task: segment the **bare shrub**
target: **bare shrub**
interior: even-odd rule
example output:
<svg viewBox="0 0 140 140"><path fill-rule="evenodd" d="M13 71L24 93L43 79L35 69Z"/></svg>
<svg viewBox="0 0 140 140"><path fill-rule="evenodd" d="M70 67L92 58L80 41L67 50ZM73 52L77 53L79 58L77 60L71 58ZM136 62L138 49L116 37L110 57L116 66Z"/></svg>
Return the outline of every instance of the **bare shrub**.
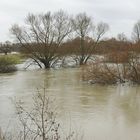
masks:
<svg viewBox="0 0 140 140"><path fill-rule="evenodd" d="M115 54L115 52L111 54L106 57L101 61L96 60L94 63L92 63L86 67L84 69L84 76L83 76L85 80L91 81L91 83L109 84L112 84L130 82L140 84L140 59L138 54L134 51L132 53L132 51L128 53L126 52L124 52L124 56L122 52L122 54ZM110 63L106 63L109 62L107 61L112 62ZM107 60L108 58L108 61Z"/></svg>
<svg viewBox="0 0 140 140"><path fill-rule="evenodd" d="M101 60L97 60L93 63L91 63L85 67L84 68L83 76L83 80L90 81L90 83L107 84L111 84L124 83L129 80L130 68L128 64L126 63L118 64L120 63L105 63L103 58L102 62Z"/></svg>
<svg viewBox="0 0 140 140"><path fill-rule="evenodd" d="M97 62L95 63L93 63L85 67L84 70L83 80L90 81L90 83L106 84L115 84L117 83L117 79L115 75L116 71L115 69L112 69L111 72L104 66L106 65Z"/></svg>
<svg viewBox="0 0 140 140"><path fill-rule="evenodd" d="M37 92L33 97L33 106L30 108L26 108L22 102L20 101L15 101L14 99L14 103L16 108L17 114L19 118L20 122L20 129L18 130L18 134L16 137L16 139L23 140L69 140L73 139L72 140L76 139L76 136L73 130L68 134L70 135L65 135L60 124L57 120L57 116L56 107L54 104L54 100L50 99L47 94L45 88L43 88L43 93L41 90L37 90ZM12 138L11 140L13 140Z"/></svg>
<svg viewBox="0 0 140 140"><path fill-rule="evenodd" d="M140 59L138 54L134 52L132 52L130 60L128 64L129 66L129 70L130 68L129 72L128 79L134 83L140 84Z"/></svg>
<svg viewBox="0 0 140 140"><path fill-rule="evenodd" d="M49 140L56 140L60 139L59 132L58 133L60 125L56 120L56 114L54 108L53 104L52 106L52 101L48 98L44 88L44 92L42 94L39 90L37 93L33 98L33 103L34 105L32 110L30 111L29 111L23 107L20 103L21 102L16 102L16 107L19 118L23 128L20 134L20 138L24 140L29 139L27 140L32 139Z"/></svg>

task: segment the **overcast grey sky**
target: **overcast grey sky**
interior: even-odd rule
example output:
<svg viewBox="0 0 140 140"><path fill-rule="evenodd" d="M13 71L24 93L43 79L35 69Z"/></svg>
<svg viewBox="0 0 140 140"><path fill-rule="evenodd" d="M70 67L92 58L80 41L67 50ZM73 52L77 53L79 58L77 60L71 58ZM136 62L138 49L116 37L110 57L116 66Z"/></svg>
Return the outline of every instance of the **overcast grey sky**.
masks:
<svg viewBox="0 0 140 140"><path fill-rule="evenodd" d="M140 4L140 0L0 0L0 42L2 41L11 40L9 29L13 23L23 24L24 22L25 17L29 12L32 13L40 13L50 11L54 12L60 9L62 9L66 11L70 14L76 14L80 12L85 12L90 16L93 18L96 23L100 21L102 21L108 23L110 27L110 30L108 34L110 36L114 36L118 34L124 32L129 38L131 35L131 33L134 23L140 19L140 7L139 9Z"/></svg>

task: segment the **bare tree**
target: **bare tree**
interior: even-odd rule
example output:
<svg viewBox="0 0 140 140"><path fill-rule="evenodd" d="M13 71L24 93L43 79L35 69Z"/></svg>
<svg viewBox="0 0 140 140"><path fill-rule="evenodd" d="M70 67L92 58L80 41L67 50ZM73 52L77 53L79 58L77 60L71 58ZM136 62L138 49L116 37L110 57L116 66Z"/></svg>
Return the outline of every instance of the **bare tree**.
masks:
<svg viewBox="0 0 140 140"><path fill-rule="evenodd" d="M51 12L47 12L46 14L35 15L33 14L29 14L26 19L26 25L25 27L21 27L18 25L17 24L13 25L11 29L10 30L16 39L27 52L34 61L41 67L42 67L40 63L42 63L43 64L45 68L50 68L58 59L60 55L58 52L58 51L61 46L61 45L67 36L71 31L71 23L67 14L62 11L59 11L51 15Z"/></svg>
<svg viewBox="0 0 140 140"><path fill-rule="evenodd" d="M86 64L89 58L90 58L93 51L96 47L98 43L101 38L105 33L108 29L109 28L107 24L103 23L99 23L96 28L94 25L93 27L93 23L91 18L89 17L84 13L81 13L79 14L72 20L73 28L76 33L80 39L79 53L80 53L78 57L79 63L80 65L85 64ZM92 39L88 37L93 33L96 36L94 37L96 38Z"/></svg>
<svg viewBox="0 0 140 140"><path fill-rule="evenodd" d="M134 41L134 42L138 43L140 40L140 19L139 22L138 20L136 24L135 22L132 33L132 38Z"/></svg>
<svg viewBox="0 0 140 140"><path fill-rule="evenodd" d="M6 41L5 43L1 43L0 46L0 52L5 54L6 55L12 51L12 45L10 41Z"/></svg>
<svg viewBox="0 0 140 140"><path fill-rule="evenodd" d="M119 41L126 42L128 40L125 34L123 33L119 33L117 36L117 38Z"/></svg>
<svg viewBox="0 0 140 140"><path fill-rule="evenodd" d="M80 38L80 47L79 45L80 49L80 53L79 60L80 62L78 63L82 64L84 63L85 55L85 37L88 36L88 35L91 30L92 26L92 22L90 17L88 17L85 13L81 13L79 14L75 17L76 18L72 20L73 28L76 33Z"/></svg>

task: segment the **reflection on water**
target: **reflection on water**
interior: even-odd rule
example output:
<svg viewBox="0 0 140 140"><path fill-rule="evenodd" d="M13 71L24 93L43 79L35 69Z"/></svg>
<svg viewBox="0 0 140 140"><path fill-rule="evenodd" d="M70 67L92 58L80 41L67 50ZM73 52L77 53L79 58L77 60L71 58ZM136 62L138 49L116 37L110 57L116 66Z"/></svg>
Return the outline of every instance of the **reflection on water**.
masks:
<svg viewBox="0 0 140 140"><path fill-rule="evenodd" d="M106 140L110 139L117 140L126 140L139 139L140 135L139 131L140 127L140 87L136 86L122 86L124 85L116 86L106 86L92 85L92 86L82 82L79 75L80 73L80 69L75 68L73 69L47 70L19 71L15 73L7 75L0 75L0 126L5 127L11 119L15 117L14 111L14 107L11 102L10 98L15 96L22 99L26 104L30 105L32 93L35 93L37 87L39 88L45 86L47 87L49 96L51 96L56 99L56 103L59 109L58 112L60 113L59 118L63 125L68 128L71 122L76 129L82 128L82 132L84 132L84 136L88 139Z"/></svg>

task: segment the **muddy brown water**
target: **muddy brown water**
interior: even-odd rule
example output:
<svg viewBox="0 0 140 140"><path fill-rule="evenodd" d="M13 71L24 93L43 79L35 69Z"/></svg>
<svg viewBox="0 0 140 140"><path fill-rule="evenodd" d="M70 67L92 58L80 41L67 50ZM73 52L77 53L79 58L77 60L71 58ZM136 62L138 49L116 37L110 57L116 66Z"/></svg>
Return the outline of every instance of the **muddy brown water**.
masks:
<svg viewBox="0 0 140 140"><path fill-rule="evenodd" d="M80 77L81 69L79 68L66 68L68 69L50 70L34 70L20 71L10 74L1 74L0 77L0 126L5 129L10 126L14 125L15 113L15 109L13 104L11 98L15 97L21 100L30 107L32 94L35 93L36 89L44 85L47 89L47 92L50 97L55 98L55 102L58 107L58 118L63 126L64 129L74 129L85 137L86 140L90 139L99 140L136 140L140 139L140 86L126 86L128 85L111 86L91 85L83 82Z"/></svg>

